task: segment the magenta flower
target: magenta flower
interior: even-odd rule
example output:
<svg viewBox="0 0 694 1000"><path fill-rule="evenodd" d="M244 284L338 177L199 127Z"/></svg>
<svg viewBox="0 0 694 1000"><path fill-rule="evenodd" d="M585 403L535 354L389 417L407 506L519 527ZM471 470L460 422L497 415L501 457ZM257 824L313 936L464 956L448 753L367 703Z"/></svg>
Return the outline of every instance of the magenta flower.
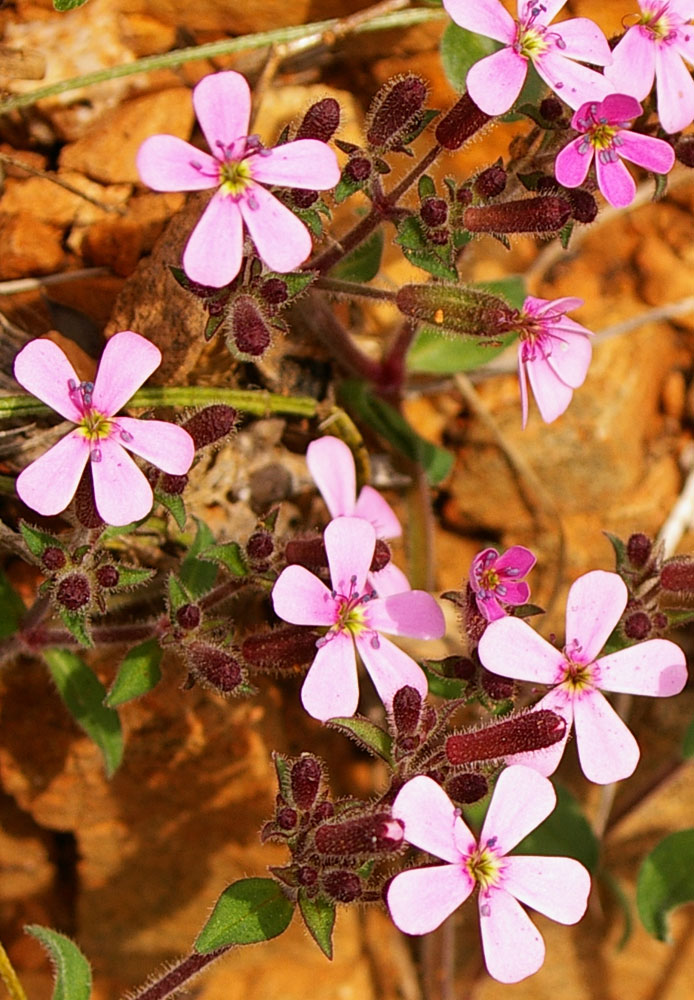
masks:
<svg viewBox="0 0 694 1000"><path fill-rule="evenodd" d="M387 901L393 921L406 934L424 934L434 930L479 887L478 901L483 952L489 974L502 983L515 983L535 973L544 964L545 942L519 903L523 903L563 924L575 924L584 914L590 889L590 874L577 860L563 857L508 856L509 852L553 811L557 798L551 783L531 769L516 764L500 773L478 843L445 792L430 777L416 776L403 787L393 803L392 814L404 824L405 839L413 845L442 859L447 864L407 870L395 876L388 890Z"/></svg>
<svg viewBox="0 0 694 1000"><path fill-rule="evenodd" d="M504 43L504 47L474 64L468 72L466 83L471 99L488 115L501 115L511 108L521 91L530 61L544 81L572 108L576 108L587 99L600 100L613 90L604 77L579 63L584 62L602 66L610 63L612 58L607 41L597 24L585 18L574 18L550 26L550 22L565 4L567 0L517 0L518 20L514 19L497 0L444 0L444 6L451 17L461 27Z"/></svg>
<svg viewBox="0 0 694 1000"><path fill-rule="evenodd" d="M548 424L559 417L568 407L575 389L583 385L592 355L591 332L565 315L568 310L580 307L584 303L581 299L569 297L551 301L529 296L525 300L520 316L518 356L523 428L527 425L528 405L527 376L543 420Z"/></svg>
<svg viewBox="0 0 694 1000"><path fill-rule="evenodd" d="M690 21L694 16L694 0L638 0L641 14L636 24L629 28L613 51L613 62L605 73L615 92L628 94L641 101L651 92L655 76L659 117L664 130L669 133L680 131L694 120L694 83L684 61L694 65L694 33Z"/></svg>
<svg viewBox="0 0 694 1000"><path fill-rule="evenodd" d="M257 136L247 135L251 102L248 84L241 74L229 70L202 78L193 91L193 104L212 156L171 135L155 135L145 140L137 155L137 168L144 183L158 191L217 189L190 237L183 253L183 269L192 280L211 287L223 287L239 273L243 252L243 226L244 222L262 260L272 270L285 273L299 266L312 251L311 237L303 223L262 185L276 185L313 190L334 187L341 175L335 154L326 143L311 139L297 140L272 149L263 148Z"/></svg>
<svg viewBox="0 0 694 1000"><path fill-rule="evenodd" d="M478 651L484 667L500 675L553 686L551 691L534 707L552 710L567 720L567 728L564 740L546 749L513 757L547 775L553 773L563 754L571 723L575 723L578 754L585 776L595 783L606 784L628 777L634 771L640 755L637 743L624 723L600 692L606 691L664 697L680 693L687 680L686 660L682 651L674 642L662 639L649 640L598 658L598 654L620 619L628 598L627 588L619 576L611 572L594 571L581 576L570 588L567 607L565 647L560 651L536 633L524 620L508 617L490 623L480 641Z"/></svg>
<svg viewBox="0 0 694 1000"><path fill-rule="evenodd" d="M625 207L633 201L636 189L635 182L622 160L627 160L656 173L665 174L673 167L675 156L673 148L663 140L629 131L631 120L641 115L642 107L636 99L624 94L612 94L600 103L585 102L573 115L571 125L581 134L561 150L555 159L555 177L565 187L576 187L583 184L594 158L598 185L605 198L615 207Z"/></svg>
<svg viewBox="0 0 694 1000"><path fill-rule="evenodd" d="M301 695L303 705L312 716L323 721L336 716L352 716L356 710L359 698L355 647L386 707L390 708L395 692L403 686L413 686L423 698L427 692L426 676L416 662L399 648L379 634L381 630L391 634L427 639L440 638L446 632L443 614L432 597L423 591L411 591L378 599L366 582L375 547L376 533L367 521L354 517L340 517L328 523L324 535L333 590L302 566L292 564L282 571L273 589L272 597L276 615L293 624L325 627L326 633L317 643L318 651L304 682Z"/></svg>
<svg viewBox="0 0 694 1000"><path fill-rule="evenodd" d="M534 554L528 549L522 546L511 546L501 557L496 549L488 548L479 553L473 560L469 576L471 588L475 592L477 605L481 614L490 622L506 616L504 605L520 605L529 601L530 589L527 583L519 581L532 569L536 561Z"/></svg>
<svg viewBox="0 0 694 1000"><path fill-rule="evenodd" d="M306 455L308 467L332 517L353 516L362 518L372 525L378 538L389 539L399 537L403 531L393 509L376 490L368 485L363 486L357 498L356 491L356 473L353 455L347 444L336 437L326 436L309 443ZM411 588L404 573L391 562L379 572L369 574L368 580L380 596L401 593Z"/></svg>
<svg viewBox="0 0 694 1000"><path fill-rule="evenodd" d="M125 330L110 338L105 347L94 382L81 382L63 351L51 340L37 339L27 344L14 359L14 376L22 386L77 427L19 474L16 484L17 492L26 505L46 517L65 510L74 494L89 459L97 510L105 523L123 525L145 517L152 507L153 496L150 484L125 449L138 455L170 474L183 476L190 468L195 450L192 438L182 427L158 420L144 420L114 416L161 363L161 353L157 347L137 333Z"/></svg>

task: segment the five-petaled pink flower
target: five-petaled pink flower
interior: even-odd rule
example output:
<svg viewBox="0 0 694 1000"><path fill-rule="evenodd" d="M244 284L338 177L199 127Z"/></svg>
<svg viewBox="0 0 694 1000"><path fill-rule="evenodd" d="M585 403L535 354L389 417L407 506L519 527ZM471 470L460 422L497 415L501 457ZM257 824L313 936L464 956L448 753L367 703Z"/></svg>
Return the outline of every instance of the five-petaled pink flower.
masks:
<svg viewBox="0 0 694 1000"><path fill-rule="evenodd" d="M425 934L435 929L479 887L478 905L484 958L489 974L503 983L515 983L535 973L543 965L545 950L543 939L520 904L525 904L563 924L575 924L585 913L590 887L590 875L580 862L566 857L508 856L509 852L553 811L557 797L550 782L529 768L517 765L506 768L500 775L480 834L479 845L445 792L429 776L416 776L401 789L392 806L393 816L404 823L406 841L446 862L442 865L407 870L397 875L388 888L387 901L395 925L408 934Z"/></svg>
<svg viewBox="0 0 694 1000"><path fill-rule="evenodd" d="M599 103L586 102L573 114L571 126L581 134L561 150L555 159L555 176L561 185L572 188L583 184L594 158L598 185L605 198L615 207L629 206L635 196L636 184L622 160L626 160L659 174L665 174L673 167L675 156L672 146L663 140L630 131L630 121L641 115L642 109L636 98L623 94L612 94Z"/></svg>
<svg viewBox="0 0 694 1000"><path fill-rule="evenodd" d="M372 525L378 538L391 539L401 536L402 529L396 515L388 503L372 486L365 485L356 496L356 473L353 455L347 444L332 436L326 436L309 443L306 455L308 467L332 517L353 516L363 518ZM411 588L404 573L391 562L381 570L368 576L369 581L380 596L401 593Z"/></svg>
<svg viewBox="0 0 694 1000"><path fill-rule="evenodd" d="M285 273L299 266L311 253L312 241L306 226L262 185L279 185L312 190L332 188L341 176L336 156L325 142L305 138L270 149L263 148L257 136L247 135L251 103L250 91L244 76L231 70L204 77L194 89L193 101L198 120L213 155L204 152L172 135L155 135L144 141L137 155L137 165L142 181L155 190L164 191L217 189L189 239L183 254L184 271L193 280L210 287L221 287L232 281L239 271L243 254L243 224L244 222L262 260L272 270Z"/></svg>
<svg viewBox="0 0 694 1000"><path fill-rule="evenodd" d="M526 376L529 381L543 420L547 423L554 421L568 408L574 390L582 385L586 377L592 354L591 331L565 316L568 310L580 307L584 303L582 299L567 297L551 301L527 296L520 314L518 358L522 413L522 427L526 426L528 415L528 393Z"/></svg>
<svg viewBox="0 0 694 1000"><path fill-rule="evenodd" d="M135 453L171 475L183 475L189 470L195 450L192 438L183 428L167 422L114 416L161 363L161 353L154 344L133 331L122 331L110 338L105 347L94 382L80 380L62 350L50 340L38 339L27 344L15 358L14 377L26 389L78 427L21 472L16 483L17 492L26 505L46 517L65 510L74 494L86 465L90 462L97 510L104 521L113 525L123 525L145 517L152 507L153 493L145 476L125 450Z"/></svg>
<svg viewBox="0 0 694 1000"><path fill-rule="evenodd" d="M445 630L443 614L429 593L414 590L378 599L366 581L376 542L375 530L365 519L339 516L327 525L324 536L332 585L332 590L301 565L291 565L282 571L273 589L272 597L276 615L293 624L325 627L326 633L317 643L318 651L306 677L301 694L303 705L312 716L323 721L337 716L348 717L356 712L359 696L355 647L386 707L390 708L396 691L403 686L413 686L423 698L427 692L426 677L417 663L407 654L378 633L382 630L391 634L427 639L441 638Z"/></svg>
<svg viewBox="0 0 694 1000"><path fill-rule="evenodd" d="M528 62L532 63L540 76L570 107L576 108L587 99L600 100L613 89L604 77L579 63L584 62L603 66L611 62L611 52L603 33L595 23L585 18L573 18L550 26L552 20L565 4L567 0L517 0L518 20L514 19L498 0L444 0L444 6L451 17L461 27L504 43L504 47L474 64L468 72L466 83L471 99L488 115L501 115L511 108L520 93L527 74Z"/></svg>
<svg viewBox="0 0 694 1000"><path fill-rule="evenodd" d="M613 51L613 63L604 71L614 91L631 95L640 101L650 93L655 76L659 119L666 132L673 133L682 130L694 120L694 82L683 60L694 65L694 30L689 22L694 16L694 0L638 0L641 14L636 24L628 29Z"/></svg>
<svg viewBox="0 0 694 1000"><path fill-rule="evenodd" d="M528 601L530 594L529 584L520 580L535 566L536 558L530 550L522 546L511 546L501 557L496 549L490 547L477 554L471 565L469 578L471 588L475 593L477 606L481 614L490 622L506 616L505 605L521 605Z"/></svg>
<svg viewBox="0 0 694 1000"><path fill-rule="evenodd" d="M490 623L480 641L478 652L483 665L495 673L524 681L552 685L552 690L534 707L552 710L567 720L565 739L546 749L513 757L547 775L553 773L563 755L571 724L575 723L578 754L585 776L599 784L608 784L633 774L640 755L637 743L625 724L599 691L603 690L660 697L678 694L687 681L686 661L682 650L670 640L652 639L598 658L601 649L617 624L627 603L628 591L618 574L593 570L574 582L568 595L565 647L560 651L540 636L523 620L509 617Z"/></svg>

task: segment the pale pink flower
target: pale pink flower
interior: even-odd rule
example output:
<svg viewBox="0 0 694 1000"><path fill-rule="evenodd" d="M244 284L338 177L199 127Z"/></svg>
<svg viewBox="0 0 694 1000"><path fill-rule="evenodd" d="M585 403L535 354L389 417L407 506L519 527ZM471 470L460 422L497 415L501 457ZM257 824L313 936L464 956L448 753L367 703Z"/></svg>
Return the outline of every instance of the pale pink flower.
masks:
<svg viewBox="0 0 694 1000"><path fill-rule="evenodd" d="M193 90L193 102L198 120L213 155L204 152L172 135L154 135L144 141L137 155L137 168L144 183L158 191L217 189L188 240L183 256L183 269L192 280L211 287L223 287L238 274L242 262L244 222L262 260L271 270L284 273L297 267L311 254L311 237L305 225L263 185L277 185L310 190L332 188L341 177L336 155L325 142L304 138L269 150L262 146L257 136L247 136L252 98L245 78L235 71L226 71L204 77Z"/></svg>
<svg viewBox="0 0 694 1000"><path fill-rule="evenodd" d="M515 983L535 973L543 965L545 950L543 939L520 904L525 904L562 924L575 924L584 914L590 889L590 875L580 862L566 857L508 856L509 852L553 811L557 797L550 782L531 769L516 764L501 772L477 843L456 808L440 786L426 775L413 778L401 789L392 806L392 815L403 823L406 841L446 862L444 865L406 870L396 876L388 888L387 901L394 923L407 934L424 934L434 930L479 887L478 903L483 952L489 974L502 983Z"/></svg>
<svg viewBox="0 0 694 1000"><path fill-rule="evenodd" d="M529 296L525 300L520 316L518 358L522 413L522 427L526 426L528 415L528 394L526 376L530 384L543 420L548 424L558 418L569 406L574 390L582 385L586 377L592 354L591 331L567 317L565 312L583 306L583 299L567 297L551 301Z"/></svg>
<svg viewBox="0 0 694 1000"><path fill-rule="evenodd" d="M547 749L513 757L547 775L553 773L562 757L572 722L575 722L578 756L586 777L599 784L608 784L633 774L640 755L637 743L624 723L600 692L605 691L663 697L680 693L687 680L686 662L682 650L670 640L651 639L598 658L598 654L620 619L628 598L627 587L617 574L603 571L594 571L581 576L570 588L567 606L565 647L559 651L521 619L509 617L490 623L480 640L478 652L483 665L494 673L524 681L552 685L552 689L534 708L554 711L567 721L566 738Z"/></svg>
<svg viewBox="0 0 694 1000"><path fill-rule="evenodd" d="M629 28L613 51L613 62L605 72L615 92L628 94L641 101L651 92L655 76L659 119L665 131L669 133L680 131L694 120L694 82L683 60L694 65L694 30L689 22L694 16L694 0L638 0L641 12L638 22Z"/></svg>
<svg viewBox="0 0 694 1000"><path fill-rule="evenodd" d="M379 633L384 631L390 634L427 639L439 638L445 633L445 622L440 608L428 593L414 590L378 599L366 581L376 542L375 530L365 519L339 516L327 525L324 536L332 585L331 590L317 577L300 565L291 565L282 571L273 589L272 597L276 615L292 624L325 627L326 633L317 643L318 651L302 687L302 703L310 715L323 721L336 716L349 717L356 712L359 697L356 656L357 651L384 703L390 709L396 690L411 685L424 697L428 691L426 677L417 662Z"/></svg>
<svg viewBox="0 0 694 1000"><path fill-rule="evenodd" d="M389 540L402 535L402 528L393 510L387 502L372 486L365 485L356 496L356 473L353 455L347 444L331 435L310 442L306 455L308 467L332 517L347 516L361 517L372 525L378 538ZM411 588L404 573L391 562L377 573L370 573L368 579L380 596L399 593Z"/></svg>
<svg viewBox="0 0 694 1000"><path fill-rule="evenodd" d="M573 18L550 26L552 20L565 4L567 0L517 0L518 19L514 19L498 0L444 0L444 6L451 17L461 27L504 43L504 47L474 64L468 72L466 83L471 99L488 115L501 115L511 108L520 93L527 74L528 62L532 63L540 76L570 107L576 108L588 99L600 100L613 89L603 76L579 63L584 62L603 66L610 63L612 58L608 43L599 27L587 18Z"/></svg>
<svg viewBox="0 0 694 1000"><path fill-rule="evenodd" d="M504 605L522 605L528 601L530 594L529 585L521 580L535 565L536 558L530 550L522 546L511 546L501 557L497 550L491 547L484 550L475 557L471 565L469 577L479 611L490 622L507 615Z"/></svg>
<svg viewBox="0 0 694 1000"><path fill-rule="evenodd" d="M636 192L635 182L622 160L626 160L659 174L665 174L673 167L675 156L672 146L663 140L630 131L630 122L641 114L642 108L636 98L623 94L612 94L599 103L586 102L573 114L571 126L581 134L559 152L555 161L555 176L561 185L571 188L583 184L594 159L598 185L605 198L615 207L624 207L632 202Z"/></svg>
<svg viewBox="0 0 694 1000"><path fill-rule="evenodd" d="M74 430L21 472L16 481L17 492L26 505L46 517L64 510L72 499L88 460L91 469L96 507L102 519L111 525L122 525L144 518L152 508L153 494L146 478L125 449L172 475L183 475L189 470L195 450L192 438L182 427L163 421L114 416L161 363L161 353L154 344L130 330L113 335L106 344L94 382L81 382L62 350L50 340L34 339L20 351L14 362L14 376L23 387L77 426Z"/></svg>

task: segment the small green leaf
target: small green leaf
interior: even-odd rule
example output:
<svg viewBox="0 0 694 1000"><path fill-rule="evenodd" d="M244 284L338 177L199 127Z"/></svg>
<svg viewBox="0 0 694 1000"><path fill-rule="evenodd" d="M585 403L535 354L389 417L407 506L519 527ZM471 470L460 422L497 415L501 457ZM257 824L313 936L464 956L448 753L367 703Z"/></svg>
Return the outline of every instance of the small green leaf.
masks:
<svg viewBox="0 0 694 1000"><path fill-rule="evenodd" d="M414 265L443 280L458 281L458 274L451 258L451 250L449 246L435 246L430 243L419 219L415 216L410 216L399 223L396 243L401 247L406 258Z"/></svg>
<svg viewBox="0 0 694 1000"><path fill-rule="evenodd" d="M694 758L694 719L688 726L685 734L682 747L682 754L685 759L689 759Z"/></svg>
<svg viewBox="0 0 694 1000"><path fill-rule="evenodd" d="M263 276L263 280L274 278L280 279L287 287L288 295L290 301L302 294L317 278L317 272L310 271L302 272L293 271L288 273L268 272ZM286 301L283 306L287 304Z"/></svg>
<svg viewBox="0 0 694 1000"><path fill-rule="evenodd" d="M12 587L4 572L0 571L0 638L8 637L16 632L26 609L24 604L20 597Z"/></svg>
<svg viewBox="0 0 694 1000"><path fill-rule="evenodd" d="M51 929L34 924L25 926L24 930L38 940L49 954L56 976L52 1000L89 1000L92 984L92 976L89 963L74 942L64 935Z"/></svg>
<svg viewBox="0 0 694 1000"><path fill-rule="evenodd" d="M694 900L694 829L687 829L670 835L660 842L644 860L637 881L637 907L642 922L647 931L661 941L669 940L667 921L668 914L677 907Z"/></svg>
<svg viewBox="0 0 694 1000"><path fill-rule="evenodd" d="M204 560L211 561L222 565L233 575L239 577L245 577L248 573L244 553L240 545L235 542L229 542L211 546L202 550L199 557Z"/></svg>
<svg viewBox="0 0 694 1000"><path fill-rule="evenodd" d="M339 204L358 191L363 190L366 185L366 181L361 181L352 179L343 171L340 179L334 190L333 195L336 204Z"/></svg>
<svg viewBox="0 0 694 1000"><path fill-rule="evenodd" d="M349 253L332 271L332 275L342 280L357 282L367 282L373 279L379 272L384 243L383 231L379 228L375 233Z"/></svg>
<svg viewBox="0 0 694 1000"><path fill-rule="evenodd" d="M418 195L422 201L428 197L432 197L436 195L436 189L435 184L431 176L424 174L419 178L418 185Z"/></svg>
<svg viewBox="0 0 694 1000"><path fill-rule="evenodd" d="M210 341L214 336L224 321L225 315L222 313L214 315L210 315L206 322L204 330L204 337L205 341ZM158 494L158 498L161 502L161 494Z"/></svg>
<svg viewBox="0 0 694 1000"><path fill-rule="evenodd" d="M184 530L186 519L186 513L183 499L180 494L169 494L155 488L154 492L155 500L171 513L180 531Z"/></svg>
<svg viewBox="0 0 694 1000"><path fill-rule="evenodd" d="M435 669L434 664L426 661L422 663L422 667L427 678L429 691L429 694L451 700L459 699L465 696L467 685L464 680L447 677L443 674Z"/></svg>
<svg viewBox="0 0 694 1000"><path fill-rule="evenodd" d="M64 551L66 549L57 537L48 533L38 529L24 521L20 521L19 524L20 531L29 550L33 555L40 558L47 547L56 547Z"/></svg>
<svg viewBox="0 0 694 1000"><path fill-rule="evenodd" d="M323 232L323 224L320 213L312 208L300 210L302 209L293 208L294 213L307 227L315 238L319 240Z"/></svg>
<svg viewBox="0 0 694 1000"><path fill-rule="evenodd" d="M195 949L198 953L207 954L225 946L250 944L272 939L285 931L291 921L293 913L293 905L285 895L279 883L273 879L263 878L248 878L236 882L227 887L217 901L212 914L195 942Z"/></svg>
<svg viewBox="0 0 694 1000"><path fill-rule="evenodd" d="M72 10L82 6L88 1L86 0L53 0L54 9L58 11L64 12Z"/></svg>
<svg viewBox="0 0 694 1000"><path fill-rule="evenodd" d="M471 32L451 22L446 29L442 38L440 52L443 69L448 80L456 91L466 90L466 79L469 69L480 60L501 48L503 44L488 37Z"/></svg>
<svg viewBox="0 0 694 1000"><path fill-rule="evenodd" d="M120 666L116 677L103 704L113 708L145 694L154 688L161 678L160 664L162 651L156 639L149 639L129 651Z"/></svg>
<svg viewBox="0 0 694 1000"><path fill-rule="evenodd" d="M452 374L474 370L488 363L507 348L515 339L517 335L513 332L499 339L499 344L488 345L471 338L446 334L430 325L421 325L411 345L407 355L407 371L434 374Z"/></svg>
<svg viewBox="0 0 694 1000"><path fill-rule="evenodd" d="M191 603L190 597L178 579L171 573L168 582L168 590L170 610L174 613L181 607L187 604Z"/></svg>
<svg viewBox="0 0 694 1000"><path fill-rule="evenodd" d="M291 768L284 756L273 751L273 760L277 776L279 790L283 797L289 801L292 801L291 782Z"/></svg>
<svg viewBox="0 0 694 1000"><path fill-rule="evenodd" d="M359 716L352 717L337 717L329 720L327 724L352 738L364 749L380 757L388 763L392 764L392 740L389 734L366 718Z"/></svg>
<svg viewBox="0 0 694 1000"><path fill-rule="evenodd" d="M218 570L215 565L200 558L200 553L214 545L214 537L212 531L202 520L195 518L197 529L195 538L180 567L180 581L194 600L208 592L214 585Z"/></svg>
<svg viewBox="0 0 694 1000"><path fill-rule="evenodd" d="M305 890L301 889L298 896L299 908L305 924L309 932L317 944L328 959L332 959L333 955L332 935L336 916L336 907L333 902L321 896L310 899L305 895Z"/></svg>
<svg viewBox="0 0 694 1000"><path fill-rule="evenodd" d="M117 568L119 575L119 580L114 589L118 590L133 589L146 582L152 579L155 573L153 569L130 566L122 564L118 564Z"/></svg>
<svg viewBox="0 0 694 1000"><path fill-rule="evenodd" d="M603 531L603 533L609 541L614 549L616 561L616 569L619 571L628 561L626 546L624 542L619 537L608 531Z"/></svg>
<svg viewBox="0 0 694 1000"><path fill-rule="evenodd" d="M596 871L599 859L599 843L578 802L570 792L561 785L556 785L557 805L547 819L521 842L515 850L515 854L570 857L580 861L591 873Z"/></svg>
<svg viewBox="0 0 694 1000"><path fill-rule="evenodd" d="M58 611L61 620L72 636L85 648L91 648L93 645L89 631L87 618L85 614L78 612L74 612L64 607L59 607Z"/></svg>
<svg viewBox="0 0 694 1000"><path fill-rule="evenodd" d="M113 775L121 762L123 750L123 741L120 721L117 711L103 705L106 694L105 688L90 668L72 651L61 649L46 649L43 653L53 679L66 706L77 723L98 746L103 756L106 773L109 778Z"/></svg>

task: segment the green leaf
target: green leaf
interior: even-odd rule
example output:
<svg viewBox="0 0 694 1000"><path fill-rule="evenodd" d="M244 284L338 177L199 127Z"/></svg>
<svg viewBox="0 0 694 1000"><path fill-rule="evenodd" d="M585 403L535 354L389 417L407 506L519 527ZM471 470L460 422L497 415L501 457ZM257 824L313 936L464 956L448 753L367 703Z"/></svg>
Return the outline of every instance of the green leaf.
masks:
<svg viewBox="0 0 694 1000"><path fill-rule="evenodd" d="M500 344L486 345L475 339L446 334L431 325L421 325L409 349L406 361L408 371L435 374L452 374L473 370L488 363L507 348L516 338L517 334L511 333L500 339Z"/></svg>
<svg viewBox="0 0 694 1000"><path fill-rule="evenodd" d="M66 551L64 546L56 536L40 530L24 521L20 521L19 524L20 531L29 550L33 555L40 558L47 547L56 547L64 551Z"/></svg>
<svg viewBox="0 0 694 1000"><path fill-rule="evenodd" d="M424 469L431 485L435 485L445 479L453 465L453 457L451 453L427 441L416 433L402 416L392 407L384 401L371 393L365 383L358 380L345 380L340 387L340 396L347 407L357 414L359 418L389 441L401 452Z"/></svg>
<svg viewBox="0 0 694 1000"><path fill-rule="evenodd" d="M169 576L168 585L168 592L170 609L174 614L181 607L191 602L189 595L178 579L173 574Z"/></svg>
<svg viewBox="0 0 694 1000"><path fill-rule="evenodd" d="M118 564L117 568L119 575L119 580L114 589L115 590L133 589L142 584L151 580L155 573L153 569L130 566L122 564Z"/></svg>
<svg viewBox="0 0 694 1000"><path fill-rule="evenodd" d="M207 319L204 330L204 338L206 342L210 341L214 336L226 318L224 313L211 315ZM161 502L161 494L158 494L158 498Z"/></svg>
<svg viewBox="0 0 694 1000"><path fill-rule="evenodd" d="M436 670L432 662L425 661L421 664L427 678L429 691L429 694L451 700L458 699L465 696L467 685L464 680L446 677L444 674Z"/></svg>
<svg viewBox="0 0 694 1000"><path fill-rule="evenodd" d="M466 79L468 71L476 62L501 48L503 44L488 37L471 32L451 22L445 31L442 39L440 52L444 73L455 90L461 91L466 89Z"/></svg>
<svg viewBox="0 0 694 1000"><path fill-rule="evenodd" d="M367 282L373 279L379 272L384 243L383 231L379 229L366 240L349 253L332 271L332 275L342 280L357 282Z"/></svg>
<svg viewBox="0 0 694 1000"><path fill-rule="evenodd" d="M208 592L214 585L218 571L216 565L201 558L200 553L214 545L215 540L212 531L202 520L195 518L197 529L195 538L180 567L180 581L194 600Z"/></svg>
<svg viewBox="0 0 694 1000"><path fill-rule="evenodd" d="M668 914L677 907L694 900L694 828L674 833L662 840L644 860L639 873L637 883L637 907L642 922L647 931L661 941L669 940L667 921Z"/></svg>
<svg viewBox="0 0 694 1000"><path fill-rule="evenodd" d="M156 639L149 639L128 651L120 666L116 677L104 702L106 706L113 708L145 694L154 688L161 678L160 664L162 651Z"/></svg>
<svg viewBox="0 0 694 1000"><path fill-rule="evenodd" d="M292 211L307 227L316 239L320 239L323 232L323 223L319 212L312 208L306 209L301 209L293 208Z"/></svg>
<svg viewBox="0 0 694 1000"><path fill-rule="evenodd" d="M88 1L86 0L53 0L54 9L63 12L72 10L82 6Z"/></svg>
<svg viewBox="0 0 694 1000"><path fill-rule="evenodd" d="M618 572L628 561L626 545L619 537L608 531L604 531L602 532L609 541L614 549L616 561L616 568Z"/></svg>
<svg viewBox="0 0 694 1000"><path fill-rule="evenodd" d="M170 494L155 488L154 493L155 501L161 504L173 517L178 527L181 531L185 528L186 514L183 498L180 494Z"/></svg>
<svg viewBox="0 0 694 1000"><path fill-rule="evenodd" d="M414 265L443 280L458 281L458 274L451 259L451 250L449 246L435 246L430 243L419 219L415 216L410 216L399 223L396 243L401 247L406 258Z"/></svg>
<svg viewBox="0 0 694 1000"><path fill-rule="evenodd" d="M92 984L92 975L89 963L74 942L61 933L39 925L33 924L25 926L24 930L38 940L49 954L56 976L52 1000L89 1000Z"/></svg>
<svg viewBox="0 0 694 1000"><path fill-rule="evenodd" d="M694 719L688 726L685 734L682 747L682 754L685 759L689 759L694 758Z"/></svg>
<svg viewBox="0 0 694 1000"><path fill-rule="evenodd" d="M339 204L358 191L363 190L366 185L366 180L362 181L352 179L343 171L340 179L332 194L336 204Z"/></svg>
<svg viewBox="0 0 694 1000"><path fill-rule="evenodd" d="M314 271L281 273L269 271L263 276L263 280L274 278L280 279L287 287L289 301L291 301L303 293L317 279L318 273ZM287 305L286 301L283 305L283 307Z"/></svg>
<svg viewBox="0 0 694 1000"><path fill-rule="evenodd" d="M432 197L436 195L436 189L435 184L431 176L424 174L419 178L418 185L418 195L422 201L428 197Z"/></svg>
<svg viewBox="0 0 694 1000"><path fill-rule="evenodd" d="M211 561L223 565L233 576L244 577L249 575L243 550L237 542L228 542L214 545L204 549L200 554L200 559Z"/></svg>
<svg viewBox="0 0 694 1000"><path fill-rule="evenodd" d="M89 631L87 618L84 613L72 611L64 607L59 607L58 612L62 622L70 633L77 641L81 645L86 648L91 648L93 645Z"/></svg>
<svg viewBox="0 0 694 1000"><path fill-rule="evenodd" d="M285 895L279 883L273 879L263 878L247 878L231 884L220 896L209 919L197 939L194 946L198 953L207 954L225 946L251 944L271 939L283 933L291 921L293 913L293 905Z"/></svg>
<svg viewBox="0 0 694 1000"><path fill-rule="evenodd" d="M336 916L336 907L333 902L321 896L310 899L305 895L305 889L300 889L298 897L299 908L305 924L310 934L328 959L332 959L333 953L332 935Z"/></svg>
<svg viewBox="0 0 694 1000"><path fill-rule="evenodd" d="M596 871L599 859L599 843L578 802L568 790L561 785L556 785L557 805L548 818L522 841L515 850L515 854L570 857L580 861L591 873Z"/></svg>
<svg viewBox="0 0 694 1000"><path fill-rule="evenodd" d="M25 605L10 583L5 574L0 569L0 639L8 637L16 632L26 611Z"/></svg>
<svg viewBox="0 0 694 1000"><path fill-rule="evenodd" d="M352 717L337 717L329 720L327 724L354 739L361 747L378 756L388 763L392 765L392 739L388 733L367 719L360 716Z"/></svg>
<svg viewBox="0 0 694 1000"><path fill-rule="evenodd" d="M123 741L120 721L117 711L103 705L106 694L105 688L90 668L72 651L61 649L45 649L43 654L53 679L66 706L77 723L98 746L103 756L106 773L109 778L113 775L121 762L123 750Z"/></svg>

